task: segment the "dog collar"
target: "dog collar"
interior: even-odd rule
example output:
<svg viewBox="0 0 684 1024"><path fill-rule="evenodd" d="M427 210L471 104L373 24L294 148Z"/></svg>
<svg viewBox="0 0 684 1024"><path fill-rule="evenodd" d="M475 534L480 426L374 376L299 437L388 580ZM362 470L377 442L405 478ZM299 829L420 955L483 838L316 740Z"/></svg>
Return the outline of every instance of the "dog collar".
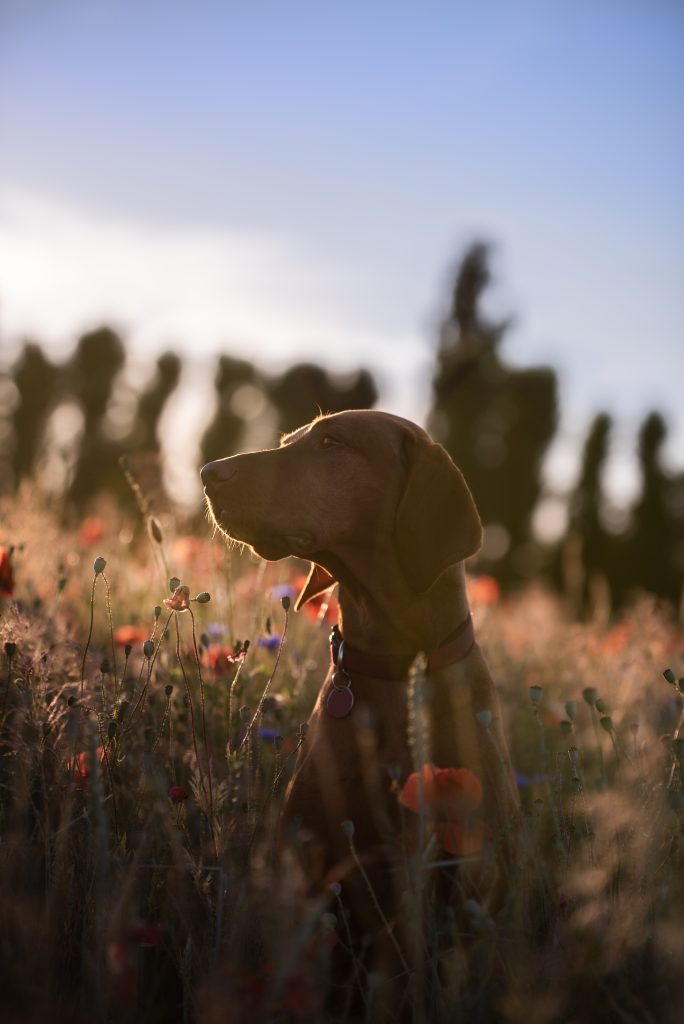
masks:
<svg viewBox="0 0 684 1024"><path fill-rule="evenodd" d="M349 714L354 706L354 695L351 688L352 677L356 676L393 681L401 680L406 676L415 656L369 654L350 647L344 641L339 626L334 625L329 638L333 671L330 689L326 698L326 708L331 717L342 718ZM427 654L427 673L431 674L463 659L471 650L475 642L474 627L470 613L465 621L437 648Z"/></svg>

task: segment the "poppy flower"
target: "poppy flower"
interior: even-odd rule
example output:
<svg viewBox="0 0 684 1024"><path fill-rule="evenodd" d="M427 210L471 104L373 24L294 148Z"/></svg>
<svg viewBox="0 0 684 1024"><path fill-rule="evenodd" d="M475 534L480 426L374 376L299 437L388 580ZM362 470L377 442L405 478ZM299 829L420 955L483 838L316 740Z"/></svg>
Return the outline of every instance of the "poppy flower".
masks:
<svg viewBox="0 0 684 1024"><path fill-rule="evenodd" d="M470 602L476 605L489 606L497 603L500 597L500 588L499 584L495 578L487 575L482 575L467 578L467 591Z"/></svg>
<svg viewBox="0 0 684 1024"><path fill-rule="evenodd" d="M170 609L177 612L185 611L189 608L190 596L189 588L182 584L176 587L171 597L163 600L164 605Z"/></svg>
<svg viewBox="0 0 684 1024"><path fill-rule="evenodd" d="M7 548L0 546L0 598L11 598L14 590L14 581L13 568L11 562L10 552Z"/></svg>
<svg viewBox="0 0 684 1024"><path fill-rule="evenodd" d="M116 628L113 633L115 643L119 646L123 646L130 644L134 646L143 644L148 637L149 631L142 626L130 625L123 625Z"/></svg>
<svg viewBox="0 0 684 1024"><path fill-rule="evenodd" d="M179 785L175 785L170 788L169 792L169 796L172 802L176 803L180 803L188 799L190 794L187 788Z"/></svg>
<svg viewBox="0 0 684 1024"><path fill-rule="evenodd" d="M483 789L479 778L466 768L452 768L440 769L425 763L420 773L414 772L409 776L400 793L400 803L415 813L423 813L434 821L435 835L446 852L464 857L479 852L490 833L485 823L472 817L482 803Z"/></svg>
<svg viewBox="0 0 684 1024"><path fill-rule="evenodd" d="M327 591L308 600L300 609L305 615L314 621L332 625L339 620L339 606L337 598ZM294 580L293 587L295 593L300 593L307 581L307 577L301 575Z"/></svg>
<svg viewBox="0 0 684 1024"><path fill-rule="evenodd" d="M105 522L100 516L88 516L83 519L79 527L78 534L79 543L83 546L89 546L98 542L105 536Z"/></svg>
<svg viewBox="0 0 684 1024"><path fill-rule="evenodd" d="M482 785L476 775L464 768L452 768L440 769L425 763L421 769L422 783L422 807L421 803L421 779L416 771L411 774L404 785L400 795L400 803L417 813L424 812L441 820L449 820L463 818L475 811L481 803L483 794Z"/></svg>
<svg viewBox="0 0 684 1024"><path fill-rule="evenodd" d="M240 655L235 655L233 648L229 646L218 643L211 643L202 653L200 661L203 667L219 674L226 674L234 664L240 660Z"/></svg>
<svg viewBox="0 0 684 1024"><path fill-rule="evenodd" d="M87 751L82 751L69 759L68 766L69 773L78 791L84 794L88 788L90 772L90 760ZM104 749L100 746L96 750L96 755L99 759L100 769L105 775L107 770L107 762Z"/></svg>

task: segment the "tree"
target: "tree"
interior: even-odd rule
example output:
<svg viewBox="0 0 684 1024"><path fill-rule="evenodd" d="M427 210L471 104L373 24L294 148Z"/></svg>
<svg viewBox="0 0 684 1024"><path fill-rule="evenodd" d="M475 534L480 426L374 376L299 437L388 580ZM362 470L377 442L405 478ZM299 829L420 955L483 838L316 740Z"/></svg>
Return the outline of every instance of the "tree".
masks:
<svg viewBox="0 0 684 1024"><path fill-rule="evenodd" d="M494 574L504 580L514 580L530 573L529 555L530 521L540 493L540 463L557 426L556 376L550 368L512 369L499 357L499 346L510 321L493 324L485 321L480 308L481 297L490 280L487 246L477 243L468 250L457 273L450 315L442 327L433 386L434 402L429 424L432 434L443 443L463 473L471 489L491 543L484 553Z"/></svg>
<svg viewBox="0 0 684 1024"><path fill-rule="evenodd" d="M59 369L47 359L39 345L27 342L12 369L12 378L17 391L17 402L11 421L13 440L12 466L15 486L25 477L29 476L34 470L49 414L56 404L59 375Z"/></svg>
<svg viewBox="0 0 684 1024"><path fill-rule="evenodd" d="M369 371L360 369L350 375L333 375L314 363L301 363L293 366L270 385L268 392L278 414L278 428L281 433L287 433L308 422L320 413L334 413L349 409L364 409L374 405L378 397L375 382Z"/></svg>

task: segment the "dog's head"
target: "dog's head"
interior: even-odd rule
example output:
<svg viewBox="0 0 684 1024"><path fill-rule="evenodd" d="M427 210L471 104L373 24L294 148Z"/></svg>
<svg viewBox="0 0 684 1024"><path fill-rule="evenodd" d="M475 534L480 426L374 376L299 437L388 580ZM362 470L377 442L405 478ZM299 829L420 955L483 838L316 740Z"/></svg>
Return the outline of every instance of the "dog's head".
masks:
<svg viewBox="0 0 684 1024"><path fill-rule="evenodd" d="M372 553L374 566L384 558L395 558L411 590L424 593L448 567L476 553L481 543L481 524L469 490L461 474L444 449L415 424L384 412L355 410L321 417L283 438L279 448L217 460L204 466L201 472L210 513L221 531L270 561L293 555L311 559L315 566L298 604L333 585L335 568L352 558L359 564Z"/></svg>

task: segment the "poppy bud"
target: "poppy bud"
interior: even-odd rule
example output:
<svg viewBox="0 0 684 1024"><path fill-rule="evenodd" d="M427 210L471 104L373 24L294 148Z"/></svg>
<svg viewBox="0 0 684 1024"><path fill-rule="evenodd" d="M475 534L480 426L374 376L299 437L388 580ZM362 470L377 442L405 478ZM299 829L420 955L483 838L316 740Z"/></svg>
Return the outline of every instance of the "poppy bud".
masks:
<svg viewBox="0 0 684 1024"><path fill-rule="evenodd" d="M103 573L106 566L106 560L102 557L97 557L93 564L93 569L96 575Z"/></svg>
<svg viewBox="0 0 684 1024"><path fill-rule="evenodd" d="M565 704L565 709L569 719L574 720L576 716L577 710L577 702L574 700L568 700Z"/></svg>
<svg viewBox="0 0 684 1024"><path fill-rule="evenodd" d="M154 614L155 620L158 620L161 614L161 606L157 605L159 606L155 606L154 610Z"/></svg>
<svg viewBox="0 0 684 1024"><path fill-rule="evenodd" d="M595 705L598 698L598 693L595 687L588 687L582 690L582 694L585 702L591 706Z"/></svg>
<svg viewBox="0 0 684 1024"><path fill-rule="evenodd" d="M170 592L173 593L177 588L180 584L180 579L174 576L169 579L168 584Z"/></svg>
<svg viewBox="0 0 684 1024"><path fill-rule="evenodd" d="M355 828L353 821L349 820L344 820L346 821L341 822L341 828L343 832L347 839L351 840L354 836Z"/></svg>
<svg viewBox="0 0 684 1024"><path fill-rule="evenodd" d="M153 516L149 516L148 521L148 528L150 535L155 542L162 545L163 537L161 527L158 520Z"/></svg>
<svg viewBox="0 0 684 1024"><path fill-rule="evenodd" d="M132 644L128 643L124 645L124 654L127 659L130 655L132 651Z"/></svg>
<svg viewBox="0 0 684 1024"><path fill-rule="evenodd" d="M5 653L8 659L12 659L16 651L16 642L9 641L4 643L4 647Z"/></svg>
<svg viewBox="0 0 684 1024"><path fill-rule="evenodd" d="M668 667L662 674L666 681L672 685L676 685L676 677L673 671Z"/></svg>
<svg viewBox="0 0 684 1024"><path fill-rule="evenodd" d="M107 658L104 658L100 665L100 670L103 675L109 674L110 670L110 664Z"/></svg>
<svg viewBox="0 0 684 1024"><path fill-rule="evenodd" d="M482 709L477 711L475 715L477 721L485 728L490 728L492 721L492 712L488 709Z"/></svg>
<svg viewBox="0 0 684 1024"><path fill-rule="evenodd" d="M531 702L535 705L539 704L542 697L543 690L541 686L537 685L529 686L529 694Z"/></svg>
<svg viewBox="0 0 684 1024"><path fill-rule="evenodd" d="M193 599L199 603L208 603L211 599L210 594L206 592L201 592Z"/></svg>
<svg viewBox="0 0 684 1024"><path fill-rule="evenodd" d="M151 640L146 640L143 645L143 650L145 657L149 659L153 656L154 652L154 642Z"/></svg>
<svg viewBox="0 0 684 1024"><path fill-rule="evenodd" d="M289 611L291 604L291 600L289 596L286 595L281 598L281 604L285 612Z"/></svg>
<svg viewBox="0 0 684 1024"><path fill-rule="evenodd" d="M170 683L165 686L165 693L167 697L171 696L173 691L173 687Z"/></svg>

